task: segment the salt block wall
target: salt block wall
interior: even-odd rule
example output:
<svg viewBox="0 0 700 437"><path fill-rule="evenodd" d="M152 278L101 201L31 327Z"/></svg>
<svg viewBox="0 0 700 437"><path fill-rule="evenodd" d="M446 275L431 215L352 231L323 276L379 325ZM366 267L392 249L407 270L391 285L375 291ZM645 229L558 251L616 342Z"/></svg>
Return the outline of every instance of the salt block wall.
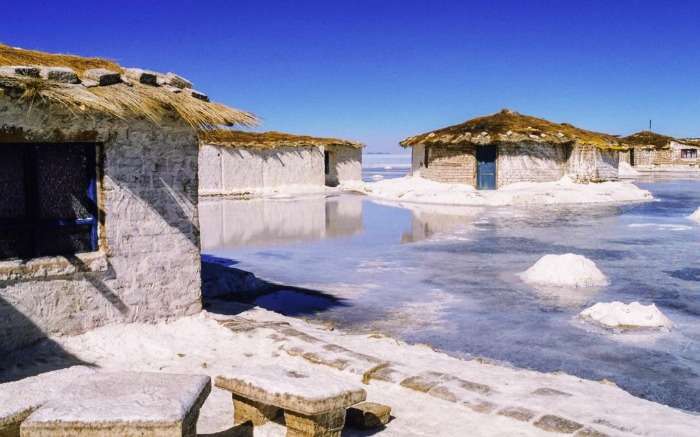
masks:
<svg viewBox="0 0 700 437"><path fill-rule="evenodd" d="M506 185L519 182L547 182L559 180L564 175L567 156L565 146L561 145L537 144L503 144L498 147L497 168L497 185L499 189Z"/></svg>
<svg viewBox="0 0 700 437"><path fill-rule="evenodd" d="M358 148L343 146L331 146L323 148L330 153L329 174L325 175L325 181L326 185L333 186L346 181L358 181L362 179L362 149Z"/></svg>
<svg viewBox="0 0 700 437"><path fill-rule="evenodd" d="M655 151L652 149L639 147L635 147L635 151L634 162L635 166L649 166L653 165L655 157Z"/></svg>
<svg viewBox="0 0 700 437"><path fill-rule="evenodd" d="M453 147L433 146L427 146L429 150L427 168L425 161L425 146L419 145L413 147L412 154L412 174L428 179L445 183L457 183L468 184L474 186L476 183L476 159L474 146L457 146Z"/></svg>
<svg viewBox="0 0 700 437"><path fill-rule="evenodd" d="M631 162L631 158L630 151L626 150L625 151L621 151L619 154L619 161L620 163L624 162L628 164L632 163Z"/></svg>
<svg viewBox="0 0 700 437"><path fill-rule="evenodd" d="M602 150L592 146L575 145L567 164L566 174L576 181L581 182L595 182L618 179L619 155L619 151L609 150Z"/></svg>
<svg viewBox="0 0 700 437"><path fill-rule="evenodd" d="M266 149L203 145L200 149L200 194L205 195L233 195L292 185L316 186L320 188L324 186L324 160L323 153L318 147L289 147Z"/></svg>
<svg viewBox="0 0 700 437"><path fill-rule="evenodd" d="M26 261L0 261L0 351L16 349L51 334L77 334L99 326L115 322L153 321L198 313L201 309L199 233L197 202L198 181L197 176L198 146L195 133L182 123L164 122L161 128L145 122L116 123L98 118L80 121L53 110L50 117L36 108L29 116L26 110L0 99L0 117L5 125L21 130L32 141L57 142L85 132L92 132L103 145L103 173L99 189L99 202L103 223L100 227L100 251L73 257L49 257Z"/></svg>

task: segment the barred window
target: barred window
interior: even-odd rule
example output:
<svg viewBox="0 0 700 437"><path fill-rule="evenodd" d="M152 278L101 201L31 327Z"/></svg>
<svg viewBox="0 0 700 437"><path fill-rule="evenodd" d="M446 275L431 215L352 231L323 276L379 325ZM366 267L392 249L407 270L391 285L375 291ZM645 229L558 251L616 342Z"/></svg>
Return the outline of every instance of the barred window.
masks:
<svg viewBox="0 0 700 437"><path fill-rule="evenodd" d="M696 159L698 156L698 150L696 149L682 149L681 152L681 158L684 159Z"/></svg>
<svg viewBox="0 0 700 437"><path fill-rule="evenodd" d="M27 259L41 256L66 255L97 250L96 154L96 144L1 144L0 149L0 259Z"/></svg>

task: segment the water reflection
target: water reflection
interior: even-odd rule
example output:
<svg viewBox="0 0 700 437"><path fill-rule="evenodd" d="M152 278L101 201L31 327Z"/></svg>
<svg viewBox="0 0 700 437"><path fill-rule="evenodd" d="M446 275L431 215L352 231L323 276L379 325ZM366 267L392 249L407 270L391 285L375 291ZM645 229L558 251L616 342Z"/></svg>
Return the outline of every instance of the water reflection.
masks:
<svg viewBox="0 0 700 437"><path fill-rule="evenodd" d="M408 341L427 343L457 355L479 355L542 371L562 371L586 378L612 380L634 394L677 407L700 411L700 336L698 287L700 228L686 217L700 205L700 182L667 181L643 184L659 201L632 205L607 205L486 208L380 204L358 196L253 202L219 201L212 210L220 217L208 217L206 207L202 210L203 239L210 254L238 260L236 267L281 286L279 292L257 303L281 309L289 308L347 329L359 331L377 329ZM654 303L675 323L674 331L651 338L636 339L596 331L577 321L577 312L598 301L613 301ZM578 253L592 259L612 282L601 289L545 289L528 286L516 276L547 253ZM299 293L294 287L313 290L342 300L343 304L319 306L317 301ZM257 209L253 219L240 212L225 210L239 208Z"/></svg>
<svg viewBox="0 0 700 437"><path fill-rule="evenodd" d="M400 204L401 207L410 211L412 216L410 231L404 232L401 239L402 243L407 243L439 238L447 240L467 240L470 232L474 231L476 225L483 223L482 218L485 209L481 207L469 207L434 205L406 204Z"/></svg>
<svg viewBox="0 0 700 437"><path fill-rule="evenodd" d="M323 196L311 196L291 199L208 199L200 202L200 217L202 249L208 251L220 248L232 248L246 246L270 246L354 235L363 231L362 197L358 196L327 197Z"/></svg>

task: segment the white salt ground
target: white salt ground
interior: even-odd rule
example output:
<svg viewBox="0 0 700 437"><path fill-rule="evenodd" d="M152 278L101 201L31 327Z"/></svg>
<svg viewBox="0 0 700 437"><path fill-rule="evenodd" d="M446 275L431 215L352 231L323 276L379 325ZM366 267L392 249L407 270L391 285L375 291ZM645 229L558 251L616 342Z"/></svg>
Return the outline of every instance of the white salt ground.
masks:
<svg viewBox="0 0 700 437"><path fill-rule="evenodd" d="M695 212L688 217L690 219L699 223L700 223L700 208L698 208Z"/></svg>
<svg viewBox="0 0 700 437"><path fill-rule="evenodd" d="M591 322L610 328L660 328L671 329L673 325L671 321L657 308L655 304L645 305L635 302L628 304L616 301L608 303L597 303L581 312L578 316L585 320Z"/></svg>
<svg viewBox="0 0 700 437"><path fill-rule="evenodd" d="M582 184L573 182L570 178L564 177L558 181L538 183L532 182L522 182L508 185L497 190L477 190L470 185L441 183L415 176L407 176L400 178L390 179L368 183L354 187L355 190L375 198L399 202L453 205L480 205L493 206L535 204L562 204L648 201L653 199L651 193L628 182L609 182Z"/></svg>
<svg viewBox="0 0 700 437"><path fill-rule="evenodd" d="M539 259L534 265L524 272L519 275L522 280L530 284L561 287L596 287L605 286L609 283L607 277L601 272L593 261L583 256L570 253L562 255L546 255Z"/></svg>
<svg viewBox="0 0 700 437"><path fill-rule="evenodd" d="M322 373L353 383L362 380L359 374L318 365L284 351L291 347L314 348L319 355L331 353L323 345L328 343L394 363L411 376L428 371L441 372L491 387L490 395L472 394L495 404L499 408L518 406L533 410L540 414L554 414L589 424L608 435L653 435L696 436L700 425L699 416L634 397L613 384L591 381L560 373L543 373L492 364L479 360L464 361L419 345L412 345L379 335L350 334L257 308L242 311L236 309L237 317L214 315L206 312L169 323L149 324L118 324L104 327L78 336L53 338L68 352L85 361L93 363L102 371L156 371L170 373L206 374L213 377L230 372L233 367L279 366L313 375ZM522 436L553 435L532 425L496 414L475 412L463 405L405 388L398 384L373 380L366 386L368 400L391 406L394 419L376 436L460 436L465 434L483 436ZM232 429L232 405L230 393L215 388L202 409L198 427L199 435L206 436ZM234 318L271 326L235 332L220 325L216 320ZM275 423L255 428L255 436L284 436L285 429ZM318 339L322 343L310 343L302 338L284 334L285 326ZM365 432L348 429L342 433L347 437L365 436ZM536 395L537 390L561 392L560 395Z"/></svg>

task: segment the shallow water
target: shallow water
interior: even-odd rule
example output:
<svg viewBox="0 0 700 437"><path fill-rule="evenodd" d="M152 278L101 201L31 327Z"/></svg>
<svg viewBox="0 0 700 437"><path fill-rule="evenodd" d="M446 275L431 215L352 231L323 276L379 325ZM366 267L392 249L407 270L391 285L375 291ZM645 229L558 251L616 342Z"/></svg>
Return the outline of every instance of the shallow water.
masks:
<svg viewBox="0 0 700 437"><path fill-rule="evenodd" d="M240 268L272 282L317 290L321 294L307 294L291 289L262 296L255 303L288 314L332 321L342 328L362 331L379 330L412 342L428 343L458 356L482 356L541 371L559 370L586 378L611 380L635 395L684 409L700 411L700 226L685 218L700 205L700 179L642 179L639 186L651 190L658 201L640 204L502 208L381 205L363 197L351 195L280 200L219 200L202 202L200 210L204 253L234 260ZM590 257L609 278L612 285L598 289L535 289L521 282L517 276L546 254L572 252ZM588 326L575 318L578 312L598 301L655 303L675 324L671 333L612 333Z"/></svg>

